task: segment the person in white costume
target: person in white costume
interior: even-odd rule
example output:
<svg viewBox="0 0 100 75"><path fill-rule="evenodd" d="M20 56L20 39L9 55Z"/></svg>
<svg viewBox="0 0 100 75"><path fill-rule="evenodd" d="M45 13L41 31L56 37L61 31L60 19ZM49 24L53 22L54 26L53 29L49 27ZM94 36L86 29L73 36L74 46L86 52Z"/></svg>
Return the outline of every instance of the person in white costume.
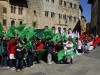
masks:
<svg viewBox="0 0 100 75"><path fill-rule="evenodd" d="M69 36L68 41L63 43L64 45L65 55L72 50L74 50L73 47L74 46L72 40L71 36L70 38ZM69 56L67 56L67 63L71 63L72 65L73 61L73 55Z"/></svg>
<svg viewBox="0 0 100 75"><path fill-rule="evenodd" d="M87 49L90 51L92 51L94 47L92 44L93 44L93 42L92 38L89 38L89 42L87 44Z"/></svg>

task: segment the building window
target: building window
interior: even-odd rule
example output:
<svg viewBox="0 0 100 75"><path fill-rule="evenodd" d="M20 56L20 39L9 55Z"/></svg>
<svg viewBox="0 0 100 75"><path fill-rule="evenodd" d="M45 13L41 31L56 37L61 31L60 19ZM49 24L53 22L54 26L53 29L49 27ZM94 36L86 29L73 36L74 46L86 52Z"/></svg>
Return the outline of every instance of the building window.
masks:
<svg viewBox="0 0 100 75"><path fill-rule="evenodd" d="M70 8L72 8L72 3L70 3Z"/></svg>
<svg viewBox="0 0 100 75"><path fill-rule="evenodd" d="M36 16L36 11L34 11L34 15Z"/></svg>
<svg viewBox="0 0 100 75"><path fill-rule="evenodd" d="M61 35L61 27L58 27L58 31Z"/></svg>
<svg viewBox="0 0 100 75"><path fill-rule="evenodd" d="M66 15L63 15L63 19L66 20Z"/></svg>
<svg viewBox="0 0 100 75"><path fill-rule="evenodd" d="M51 16L52 18L56 15L55 14L54 12L51 12Z"/></svg>
<svg viewBox="0 0 100 75"><path fill-rule="evenodd" d="M77 7L77 5L75 3L74 6L75 10Z"/></svg>
<svg viewBox="0 0 100 75"><path fill-rule="evenodd" d="M76 22L76 17L74 17L74 21Z"/></svg>
<svg viewBox="0 0 100 75"><path fill-rule="evenodd" d="M69 21L72 21L72 16L69 16Z"/></svg>
<svg viewBox="0 0 100 75"><path fill-rule="evenodd" d="M11 25L15 25L15 21L13 19L11 22Z"/></svg>
<svg viewBox="0 0 100 75"><path fill-rule="evenodd" d="M18 13L20 16L20 7L18 7Z"/></svg>
<svg viewBox="0 0 100 75"><path fill-rule="evenodd" d="M45 16L48 17L49 15L49 11L45 11Z"/></svg>
<svg viewBox="0 0 100 75"><path fill-rule="evenodd" d="M19 7L18 10L18 14L21 15L23 14L23 7Z"/></svg>
<svg viewBox="0 0 100 75"><path fill-rule="evenodd" d="M59 19L62 19L62 14L59 14Z"/></svg>
<svg viewBox="0 0 100 75"><path fill-rule="evenodd" d="M45 27L44 29L48 29L50 27L46 26Z"/></svg>
<svg viewBox="0 0 100 75"><path fill-rule="evenodd" d="M64 0L59 0L59 5L62 5L63 1Z"/></svg>
<svg viewBox="0 0 100 75"><path fill-rule="evenodd" d="M53 33L55 33L56 28L53 26L52 29Z"/></svg>
<svg viewBox="0 0 100 75"><path fill-rule="evenodd" d="M5 7L3 7L3 13L7 13L7 8Z"/></svg>
<svg viewBox="0 0 100 75"><path fill-rule="evenodd" d="M13 13L14 9L12 5L11 8L11 13Z"/></svg>
<svg viewBox="0 0 100 75"><path fill-rule="evenodd" d="M65 28L63 28L63 31L66 32L68 30Z"/></svg>
<svg viewBox="0 0 100 75"><path fill-rule="evenodd" d="M64 1L64 6L66 6L66 1Z"/></svg>
<svg viewBox="0 0 100 75"><path fill-rule="evenodd" d="M22 20L21 22L20 20L19 24L23 24Z"/></svg>
<svg viewBox="0 0 100 75"><path fill-rule="evenodd" d="M20 13L22 16L23 12L23 7L21 7L20 9Z"/></svg>
<svg viewBox="0 0 100 75"><path fill-rule="evenodd" d="M16 11L16 7L13 7L14 9L13 8L14 12L13 12L15 15Z"/></svg>
<svg viewBox="0 0 100 75"><path fill-rule="evenodd" d="M7 24L7 20L5 19L3 19L3 25L6 26Z"/></svg>
<svg viewBox="0 0 100 75"><path fill-rule="evenodd" d="M52 2L53 4L55 0L51 0Z"/></svg>
<svg viewBox="0 0 100 75"><path fill-rule="evenodd" d="M33 22L33 25L32 25L35 29L37 26L37 22Z"/></svg>

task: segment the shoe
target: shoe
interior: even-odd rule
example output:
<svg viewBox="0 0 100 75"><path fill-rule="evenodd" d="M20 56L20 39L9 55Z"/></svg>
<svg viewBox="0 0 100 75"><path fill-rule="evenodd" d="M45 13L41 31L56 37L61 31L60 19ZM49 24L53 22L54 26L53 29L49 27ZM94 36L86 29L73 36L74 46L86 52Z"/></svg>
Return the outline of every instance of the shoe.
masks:
<svg viewBox="0 0 100 75"><path fill-rule="evenodd" d="M70 64L73 64L73 62L70 62Z"/></svg>
<svg viewBox="0 0 100 75"><path fill-rule="evenodd" d="M24 71L24 69L21 69L21 71Z"/></svg>
<svg viewBox="0 0 100 75"><path fill-rule="evenodd" d="M78 53L78 55L83 55L80 53Z"/></svg>
<svg viewBox="0 0 100 75"><path fill-rule="evenodd" d="M48 64L52 64L54 62L48 62L50 63L46 63Z"/></svg>
<svg viewBox="0 0 100 75"><path fill-rule="evenodd" d="M22 70L18 69L17 68L16 72L20 72Z"/></svg>
<svg viewBox="0 0 100 75"><path fill-rule="evenodd" d="M11 70L15 70L15 68L11 68Z"/></svg>
<svg viewBox="0 0 100 75"><path fill-rule="evenodd" d="M66 64L70 64L70 62L66 62Z"/></svg>

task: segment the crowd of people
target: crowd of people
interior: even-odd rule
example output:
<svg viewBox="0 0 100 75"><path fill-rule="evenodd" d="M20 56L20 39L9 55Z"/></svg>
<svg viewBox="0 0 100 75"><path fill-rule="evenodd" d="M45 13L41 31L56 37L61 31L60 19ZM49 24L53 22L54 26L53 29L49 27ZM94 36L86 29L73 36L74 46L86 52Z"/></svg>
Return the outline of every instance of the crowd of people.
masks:
<svg viewBox="0 0 100 75"><path fill-rule="evenodd" d="M44 39L37 37L36 38L32 40L32 47L28 48L23 48L23 44L25 44L29 42L27 38L19 39L21 38L15 37L15 38L13 37L8 40L7 38L6 40L6 36L2 36L0 42L0 63L1 67L6 67L11 69L12 70L16 70L17 72L19 71L23 71L25 67L30 67L34 65L36 62L37 64L41 63L41 60L48 64L52 64L53 62L58 63L60 63L73 64L73 60L74 56L73 53L69 55L65 55L68 53L72 51L76 53L78 55L82 54L83 53L89 53L95 48L96 48L97 45L100 45L100 35L98 35L94 36L93 34L89 35L91 34L81 34L80 37L76 36L74 41L72 37L73 36L68 36L68 39L67 40L59 41L58 43L56 39L56 42L53 42L50 38L46 39ZM65 56L62 59L58 60L58 54L61 50L65 50L64 51ZM40 54L39 52L40 50ZM78 46L75 46L76 45Z"/></svg>

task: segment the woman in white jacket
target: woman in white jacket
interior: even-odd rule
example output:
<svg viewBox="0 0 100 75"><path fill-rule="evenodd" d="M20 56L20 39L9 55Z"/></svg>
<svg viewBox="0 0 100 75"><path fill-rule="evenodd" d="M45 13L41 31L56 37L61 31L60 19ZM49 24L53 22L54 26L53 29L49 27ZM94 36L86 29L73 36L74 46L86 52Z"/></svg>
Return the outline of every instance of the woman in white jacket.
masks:
<svg viewBox="0 0 100 75"><path fill-rule="evenodd" d="M72 40L72 38L69 38L67 42L63 44L67 44L64 46L65 54L65 55L69 52L73 50L74 50L73 47L74 46ZM67 56L67 61L68 65L70 62L72 65L73 61L73 55L69 55L71 56Z"/></svg>

